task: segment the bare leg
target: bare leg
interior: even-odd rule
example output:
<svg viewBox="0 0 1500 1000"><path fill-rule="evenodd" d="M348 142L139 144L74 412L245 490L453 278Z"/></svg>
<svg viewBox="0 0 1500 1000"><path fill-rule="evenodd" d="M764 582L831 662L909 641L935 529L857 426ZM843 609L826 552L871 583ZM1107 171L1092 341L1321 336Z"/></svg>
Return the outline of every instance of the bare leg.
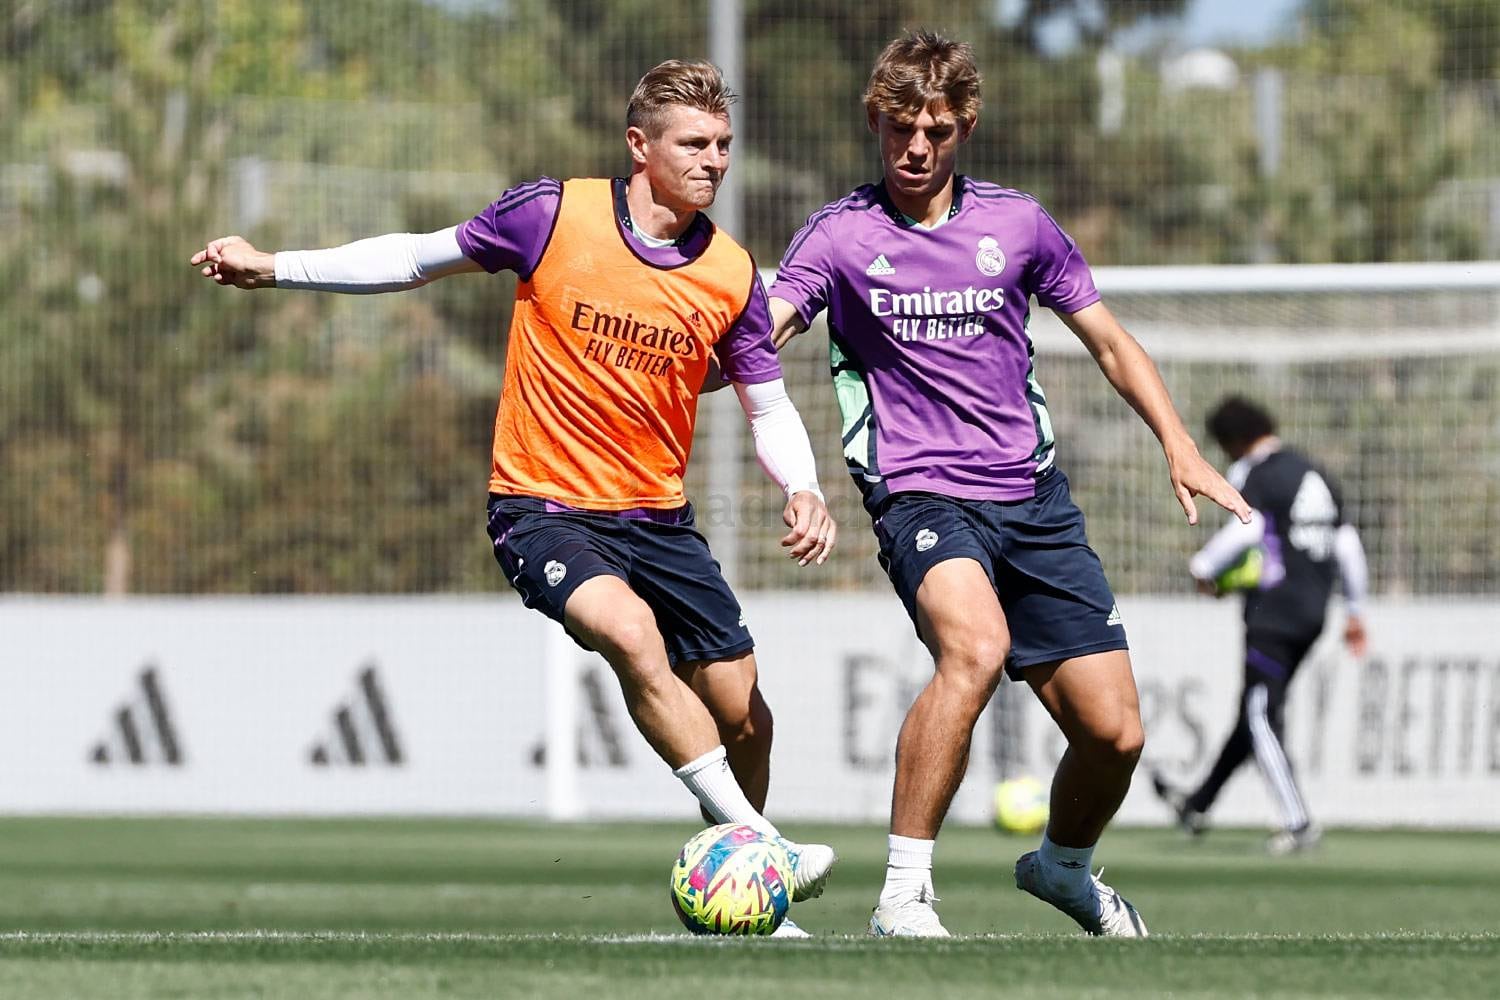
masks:
<svg viewBox="0 0 1500 1000"><path fill-rule="evenodd" d="M679 665L678 673L707 708L716 724L719 737L726 749L730 767L752 805L763 813L768 792L770 755L773 737L772 714L758 687L756 662L753 653L748 652L732 659L715 661L702 661ZM712 821L705 811L705 820Z"/></svg>
<svg viewBox="0 0 1500 1000"><path fill-rule="evenodd" d="M619 680L627 707L641 734L664 761L675 770L720 746L718 728L708 710L694 691L673 672L651 608L620 578L604 575L586 580L569 598L564 614L569 628L608 660Z"/></svg>
<svg viewBox="0 0 1500 1000"><path fill-rule="evenodd" d="M627 706L641 733L698 800L705 813L719 822L747 823L767 835L780 836L760 811L766 795L770 738L770 715L755 683L755 663L751 654L719 664L727 669L695 671L702 696L672 669L651 608L620 578L600 575L583 582L568 600L565 614L569 628L606 658L618 676ZM782 842L792 857L791 898L797 903L820 895L837 858L829 845ZM732 769L720 732L734 745L740 767ZM703 698L709 698L720 713L717 720ZM754 790L759 800L752 804L745 790Z"/></svg>
<svg viewBox="0 0 1500 1000"><path fill-rule="evenodd" d="M917 593L919 631L935 659L935 674L910 708L898 738L890 831L895 835L926 840L935 839L967 767L973 727L999 682L1010 642L1005 617L984 570L975 560L959 558L941 562L928 571Z"/></svg>
<svg viewBox="0 0 1500 1000"><path fill-rule="evenodd" d="M1093 847L1125 796L1144 744L1138 697L1128 652L1119 650L1084 656L1025 670L1026 679L1067 738L1068 746L1053 778L1048 836L1055 844L1073 848Z"/></svg>

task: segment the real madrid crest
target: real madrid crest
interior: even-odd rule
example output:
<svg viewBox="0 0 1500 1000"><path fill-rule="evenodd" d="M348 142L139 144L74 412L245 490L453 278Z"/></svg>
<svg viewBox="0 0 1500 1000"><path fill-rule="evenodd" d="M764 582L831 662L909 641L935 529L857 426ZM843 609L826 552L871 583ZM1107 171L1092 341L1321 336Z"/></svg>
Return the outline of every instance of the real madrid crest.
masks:
<svg viewBox="0 0 1500 1000"><path fill-rule="evenodd" d="M979 240L977 253L975 258L978 269L987 276L997 276L1005 269L1006 259L996 240L992 237L986 236Z"/></svg>

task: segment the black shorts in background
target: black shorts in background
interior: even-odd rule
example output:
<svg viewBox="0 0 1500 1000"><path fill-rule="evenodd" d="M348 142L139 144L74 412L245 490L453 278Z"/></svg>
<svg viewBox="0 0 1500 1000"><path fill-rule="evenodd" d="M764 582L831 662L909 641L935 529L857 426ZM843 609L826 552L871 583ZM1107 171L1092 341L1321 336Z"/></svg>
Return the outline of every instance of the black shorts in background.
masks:
<svg viewBox="0 0 1500 1000"><path fill-rule="evenodd" d="M526 605L565 625L566 602L580 584L598 575L612 575L624 581L653 611L672 664L735 657L754 648L740 608L703 536L695 529L692 505L666 511L642 510L621 513L572 510L537 498L491 494L488 503L488 528L496 559ZM574 641L589 649L575 634Z"/></svg>
<svg viewBox="0 0 1500 1000"><path fill-rule="evenodd" d="M917 619L917 592L926 574L934 565L952 558L973 558L985 569L1006 617L1012 644L1005 668L1012 679L1020 679L1023 668L1128 647L1124 628L1099 558L1088 545L1082 513L1072 500L1064 474L1055 470L1039 483L1035 497L1014 501L965 500L926 492L896 492L885 502L874 525L880 548L879 558L914 623Z"/></svg>

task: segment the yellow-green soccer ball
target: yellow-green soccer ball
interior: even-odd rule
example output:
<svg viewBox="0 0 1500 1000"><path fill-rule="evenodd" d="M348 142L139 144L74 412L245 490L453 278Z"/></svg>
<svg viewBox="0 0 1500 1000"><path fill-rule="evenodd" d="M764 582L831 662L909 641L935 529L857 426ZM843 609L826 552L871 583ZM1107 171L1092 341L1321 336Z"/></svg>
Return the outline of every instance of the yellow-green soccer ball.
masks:
<svg viewBox="0 0 1500 1000"><path fill-rule="evenodd" d="M1049 813L1049 798L1047 789L1036 779L1029 777L1019 777L1001 781L995 788L995 823L1001 830L1015 834L1036 834L1045 828Z"/></svg>
<svg viewBox="0 0 1500 1000"><path fill-rule="evenodd" d="M703 830L687 842L672 867L670 885L672 903L677 916L688 930L698 934L770 935L782 924L790 904L791 864L786 849L748 825L723 824Z"/></svg>
<svg viewBox="0 0 1500 1000"><path fill-rule="evenodd" d="M1237 561L1217 576L1214 581L1218 593L1223 594L1257 589L1261 581L1264 562L1264 552L1260 546L1252 546Z"/></svg>

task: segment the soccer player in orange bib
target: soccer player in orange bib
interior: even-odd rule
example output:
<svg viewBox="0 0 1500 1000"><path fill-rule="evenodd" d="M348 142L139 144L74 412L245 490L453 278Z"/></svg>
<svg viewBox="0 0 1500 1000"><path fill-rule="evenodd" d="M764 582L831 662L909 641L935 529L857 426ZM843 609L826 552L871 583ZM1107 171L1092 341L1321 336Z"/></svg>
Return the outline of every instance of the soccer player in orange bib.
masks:
<svg viewBox="0 0 1500 1000"><path fill-rule="evenodd" d="M819 490L811 447L799 414L787 396L773 344L768 302L751 256L705 216L729 165L731 92L712 64L672 60L653 68L637 84L626 114L631 173L626 179L541 179L514 187L466 223L426 235L390 234L324 250L267 253L236 236L212 240L189 261L220 285L366 293L405 290L460 272L513 270L519 275L489 481L488 527L497 560L526 605L561 623L578 643L603 655L618 676L627 705L641 733L717 822L748 823L783 841L793 859L793 900L819 896L836 857L829 846L788 842L762 814L768 786L772 719L758 686L752 640L740 608L695 524L681 484L693 437L698 393L715 364L735 390L751 423L760 463L786 494L784 545L800 565L822 564L835 544L837 530ZM788 921L779 934L804 934Z"/></svg>

